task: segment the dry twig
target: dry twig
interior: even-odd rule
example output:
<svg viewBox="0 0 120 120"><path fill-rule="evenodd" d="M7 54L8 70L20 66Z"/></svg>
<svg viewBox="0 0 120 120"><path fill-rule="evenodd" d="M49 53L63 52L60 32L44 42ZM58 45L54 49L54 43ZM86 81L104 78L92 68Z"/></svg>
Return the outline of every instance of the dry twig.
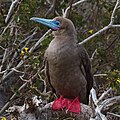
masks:
<svg viewBox="0 0 120 120"><path fill-rule="evenodd" d="M89 37L85 39L81 42L78 44L83 44L87 42L96 36L111 28L118 27L120 27L120 25L114 25L114 21L115 15L116 12L119 7L118 7L120 3L120 0L117 0L116 4L114 8L111 16L111 20L109 24L100 30Z"/></svg>
<svg viewBox="0 0 120 120"><path fill-rule="evenodd" d="M106 116L102 114L102 110L103 112L105 108L109 106L109 107L112 106L117 103L117 104L120 103L120 96L116 96L111 98L105 99L112 90L111 88L106 91L97 99L96 95L96 91L92 88L90 94L92 99L91 99L93 102L94 106L91 106L94 112L95 112L94 115L96 116L90 118L92 119L89 120L107 120ZM90 102L91 104L91 101Z"/></svg>

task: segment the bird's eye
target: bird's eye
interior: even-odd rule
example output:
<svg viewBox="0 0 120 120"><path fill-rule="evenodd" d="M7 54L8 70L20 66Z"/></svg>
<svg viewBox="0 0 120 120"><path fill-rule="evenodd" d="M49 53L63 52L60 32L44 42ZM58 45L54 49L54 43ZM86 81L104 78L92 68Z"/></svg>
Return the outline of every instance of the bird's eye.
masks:
<svg viewBox="0 0 120 120"><path fill-rule="evenodd" d="M56 25L60 25L60 22L56 22Z"/></svg>

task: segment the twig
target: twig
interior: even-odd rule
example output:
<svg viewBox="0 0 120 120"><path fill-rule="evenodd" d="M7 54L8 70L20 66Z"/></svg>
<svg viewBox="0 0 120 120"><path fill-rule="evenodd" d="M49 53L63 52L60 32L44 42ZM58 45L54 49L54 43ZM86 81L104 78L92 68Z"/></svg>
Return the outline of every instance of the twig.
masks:
<svg viewBox="0 0 120 120"><path fill-rule="evenodd" d="M77 2L73 4L72 3L72 7L74 7L88 0L81 0ZM66 17L67 13L71 7L70 6L66 8L65 12L63 12L63 17Z"/></svg>
<svg viewBox="0 0 120 120"><path fill-rule="evenodd" d="M49 14L53 12L55 15L55 9L57 0L53 0L53 2L49 10L46 12L45 17Z"/></svg>
<svg viewBox="0 0 120 120"><path fill-rule="evenodd" d="M35 49L35 47L36 49L39 45L44 39L47 34L51 32L51 29L49 29L38 41L29 51L29 53L33 52Z"/></svg>
<svg viewBox="0 0 120 120"><path fill-rule="evenodd" d="M118 104L120 104L120 96L114 96L116 97L109 98L105 100L101 103L100 110L103 110L105 108L103 107L112 106L117 103Z"/></svg>
<svg viewBox="0 0 120 120"><path fill-rule="evenodd" d="M14 68L11 68L11 70L15 71L15 72L24 74L25 73Z"/></svg>
<svg viewBox="0 0 120 120"><path fill-rule="evenodd" d="M21 5L22 0L14 0L11 5L5 20L5 23L8 23L7 26L6 26L1 34L1 36L2 36L12 23L15 15L19 9L20 3ZM14 10L14 14L13 12Z"/></svg>
<svg viewBox="0 0 120 120"><path fill-rule="evenodd" d="M36 43L29 51L29 53L32 53L36 48L36 46L37 48L40 44L44 39L47 34L50 33L51 30L48 30ZM8 73L6 73L8 74L2 77L2 82L6 82L5 81L8 77L14 73L13 69L12 71L11 71ZM15 69L19 69L23 64L24 63L26 58L28 57L26 56L24 56L24 60L21 60L15 68Z"/></svg>
<svg viewBox="0 0 120 120"><path fill-rule="evenodd" d="M111 16L111 20L109 24L100 30L89 37L85 39L81 42L78 44L83 44L87 42L96 36L105 31L111 28L118 27L120 27L119 23L118 25L114 25L113 23L114 23L115 14L118 8L118 6L120 2L120 0L117 0L116 4L114 8Z"/></svg>
<svg viewBox="0 0 120 120"><path fill-rule="evenodd" d="M1 70L3 65L6 60L8 51L8 49L6 48L3 56L2 63L0 67L0 72Z"/></svg>
<svg viewBox="0 0 120 120"><path fill-rule="evenodd" d="M70 8L68 12L68 15L65 16L68 18L69 18L70 14L72 8L73 0L70 0L69 5Z"/></svg>
<svg viewBox="0 0 120 120"><path fill-rule="evenodd" d="M90 92L91 96L93 101L96 106L99 106L97 105L98 101L96 94L96 92L94 88L92 88Z"/></svg>
<svg viewBox="0 0 120 120"><path fill-rule="evenodd" d="M102 114L101 111L100 107L98 103L98 98L97 100L96 92L94 88L92 88L90 92L93 102L96 107L95 109L95 113L93 114L97 115L95 117L90 119L91 120L100 120L98 119L103 120L107 120L107 117L106 119L105 115ZM92 107L92 106L91 105L91 107ZM93 109L94 109L94 108L93 107Z"/></svg>
<svg viewBox="0 0 120 120"><path fill-rule="evenodd" d="M115 14L118 8L118 6L120 2L120 0L117 0L116 4L113 10L111 17L110 25L113 25L115 17Z"/></svg>
<svg viewBox="0 0 120 120"><path fill-rule="evenodd" d="M90 94L90 95L92 98L93 102L96 107L95 110L95 114L96 116L91 118L90 120L100 120L98 119L103 120L107 120L107 117L106 119L105 115L102 114L101 111L104 111L104 108L112 106L116 104L120 104L120 96L116 96L111 98L109 98L105 100L104 99L107 95L108 97L108 93L109 93L113 90L111 88L106 91L101 95L99 99L97 99L95 90L92 88ZM94 106L91 106L93 109L94 111Z"/></svg>
<svg viewBox="0 0 120 120"><path fill-rule="evenodd" d="M108 75L106 74L94 74L94 77L106 76Z"/></svg>
<svg viewBox="0 0 120 120"><path fill-rule="evenodd" d="M5 71L0 72L0 74L5 74L3 73L7 72L7 70L3 70Z"/></svg>
<svg viewBox="0 0 120 120"><path fill-rule="evenodd" d="M107 112L107 115L110 115L120 118L120 115L115 114L113 113Z"/></svg>
<svg viewBox="0 0 120 120"><path fill-rule="evenodd" d="M102 29L95 33L89 37L85 39L81 42L78 44L83 44L87 42L96 36L110 28L111 28L111 25L108 25L106 26Z"/></svg>
<svg viewBox="0 0 120 120"><path fill-rule="evenodd" d="M5 50L5 48L1 46L0 47L1 49ZM1 36L0 35L0 37L1 37Z"/></svg>
<svg viewBox="0 0 120 120"><path fill-rule="evenodd" d="M98 102L102 101L107 95L108 97L108 95L112 90L112 88L108 88L110 89L106 91L99 97Z"/></svg>
<svg viewBox="0 0 120 120"><path fill-rule="evenodd" d="M23 0L14 0L11 5L5 20L5 23L8 23L9 20L13 15L14 14L18 11L20 5L22 1ZM15 13L13 13L14 11Z"/></svg>
<svg viewBox="0 0 120 120"><path fill-rule="evenodd" d="M38 74L39 77L42 82L43 80L44 86L43 94L44 93L46 93L47 89L46 81L43 79L42 78L40 74ZM41 70L41 72L42 72L42 71Z"/></svg>
<svg viewBox="0 0 120 120"><path fill-rule="evenodd" d="M96 48L92 55L90 59L93 60L94 57L97 52L97 50Z"/></svg>
<svg viewBox="0 0 120 120"><path fill-rule="evenodd" d="M10 99L3 107L0 111L0 114L2 114L8 107L14 99L16 97L17 93L15 92ZM36 74L31 77L33 78L30 78L29 82L25 82L18 90L19 93L30 81L31 81L36 77L41 69L40 68Z"/></svg>

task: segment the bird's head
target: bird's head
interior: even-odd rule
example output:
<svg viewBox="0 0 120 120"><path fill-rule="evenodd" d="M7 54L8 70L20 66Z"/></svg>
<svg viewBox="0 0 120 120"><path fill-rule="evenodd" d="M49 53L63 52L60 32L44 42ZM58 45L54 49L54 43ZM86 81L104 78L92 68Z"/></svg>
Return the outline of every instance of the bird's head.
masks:
<svg viewBox="0 0 120 120"><path fill-rule="evenodd" d="M53 19L46 19L42 18L32 17L31 20L33 20L42 24L46 26L47 26L53 30L53 34L56 35L65 35L63 34L67 35L65 34L69 35L73 35L72 34L76 35L76 31L74 25L72 21L66 18L60 17L56 17Z"/></svg>

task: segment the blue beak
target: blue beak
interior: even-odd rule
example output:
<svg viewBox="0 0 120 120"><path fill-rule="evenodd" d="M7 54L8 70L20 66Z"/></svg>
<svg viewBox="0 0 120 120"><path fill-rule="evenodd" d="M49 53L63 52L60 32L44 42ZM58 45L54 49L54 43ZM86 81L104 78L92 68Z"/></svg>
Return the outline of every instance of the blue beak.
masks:
<svg viewBox="0 0 120 120"><path fill-rule="evenodd" d="M51 29L57 31L55 30L59 30L60 26L60 22L56 20L49 19L39 18L35 17L31 17L33 18L29 19L40 23L51 28Z"/></svg>

